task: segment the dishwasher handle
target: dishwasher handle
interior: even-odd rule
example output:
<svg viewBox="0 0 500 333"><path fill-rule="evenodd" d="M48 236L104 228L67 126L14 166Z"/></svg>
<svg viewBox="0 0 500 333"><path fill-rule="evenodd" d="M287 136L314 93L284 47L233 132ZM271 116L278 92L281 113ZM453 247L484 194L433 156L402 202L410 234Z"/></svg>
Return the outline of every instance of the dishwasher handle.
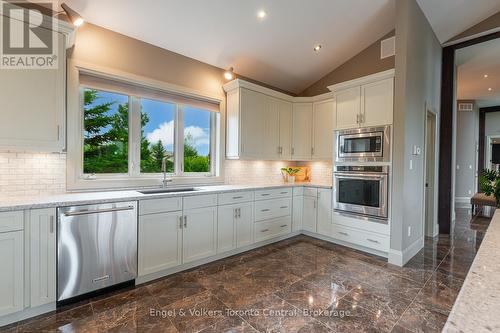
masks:
<svg viewBox="0 0 500 333"><path fill-rule="evenodd" d="M86 215L103 213L124 211L133 210L136 208L133 206L128 206L126 207L121 207L105 209L91 210L83 211L67 212L63 214L66 216L75 216Z"/></svg>

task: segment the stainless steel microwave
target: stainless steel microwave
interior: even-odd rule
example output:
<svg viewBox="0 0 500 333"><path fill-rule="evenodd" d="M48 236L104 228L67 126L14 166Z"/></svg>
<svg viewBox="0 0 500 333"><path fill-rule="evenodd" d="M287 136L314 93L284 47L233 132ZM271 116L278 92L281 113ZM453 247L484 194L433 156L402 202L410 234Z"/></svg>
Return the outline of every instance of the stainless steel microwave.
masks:
<svg viewBox="0 0 500 333"><path fill-rule="evenodd" d="M363 162L390 162L390 126L382 126L380 127L359 128L346 130L337 130L335 136L336 140L335 159L336 162L354 162L358 161Z"/></svg>

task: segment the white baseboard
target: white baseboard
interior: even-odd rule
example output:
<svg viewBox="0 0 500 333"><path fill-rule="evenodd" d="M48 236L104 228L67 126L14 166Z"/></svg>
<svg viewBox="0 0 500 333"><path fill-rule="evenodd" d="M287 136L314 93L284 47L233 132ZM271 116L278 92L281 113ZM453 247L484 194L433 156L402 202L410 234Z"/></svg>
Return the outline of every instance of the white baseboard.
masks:
<svg viewBox="0 0 500 333"><path fill-rule="evenodd" d="M455 207L462 208L471 208L470 197L455 197Z"/></svg>
<svg viewBox="0 0 500 333"><path fill-rule="evenodd" d="M402 267L414 256L423 248L424 244L424 238L422 237L418 239L408 247L402 251L391 249L389 251L388 262L391 264Z"/></svg>
<svg viewBox="0 0 500 333"><path fill-rule="evenodd" d="M6 316L0 317L0 327L30 318L38 316L56 310L56 302L51 303L32 308L27 308L23 310Z"/></svg>

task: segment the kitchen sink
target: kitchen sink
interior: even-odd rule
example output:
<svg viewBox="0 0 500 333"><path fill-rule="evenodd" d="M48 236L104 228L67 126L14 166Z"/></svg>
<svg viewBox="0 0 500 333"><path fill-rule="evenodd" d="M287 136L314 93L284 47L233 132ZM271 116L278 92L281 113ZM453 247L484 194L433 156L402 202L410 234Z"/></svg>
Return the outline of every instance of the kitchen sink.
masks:
<svg viewBox="0 0 500 333"><path fill-rule="evenodd" d="M170 193L189 192L198 191L199 189L190 187L192 188L167 188L155 189L138 191L139 193L146 194L155 194Z"/></svg>

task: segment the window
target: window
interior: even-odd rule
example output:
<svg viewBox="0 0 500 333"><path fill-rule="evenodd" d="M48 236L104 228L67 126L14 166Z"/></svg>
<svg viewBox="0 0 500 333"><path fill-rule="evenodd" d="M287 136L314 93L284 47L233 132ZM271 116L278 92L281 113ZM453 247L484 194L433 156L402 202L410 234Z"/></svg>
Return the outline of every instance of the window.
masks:
<svg viewBox="0 0 500 333"><path fill-rule="evenodd" d="M165 170L173 179L214 176L218 176L214 156L219 153L216 137L220 120L218 110L220 105L195 98L182 97L152 89L80 74L83 125L82 156L80 173L82 179L103 180L137 180L144 184L146 179L160 179L159 174Z"/></svg>
<svg viewBox="0 0 500 333"><path fill-rule="evenodd" d="M115 173L128 173L128 115L129 97L124 95L91 89L84 89L84 154L83 167L84 173L90 174Z"/></svg>

